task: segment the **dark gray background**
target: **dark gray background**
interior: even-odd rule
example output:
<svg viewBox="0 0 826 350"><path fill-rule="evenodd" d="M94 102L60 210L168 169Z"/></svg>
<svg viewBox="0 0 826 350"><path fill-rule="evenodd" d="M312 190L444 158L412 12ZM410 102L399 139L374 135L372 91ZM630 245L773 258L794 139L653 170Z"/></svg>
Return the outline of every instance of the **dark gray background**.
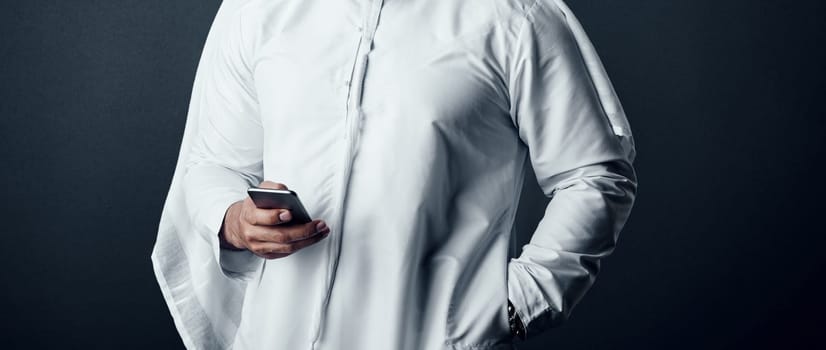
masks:
<svg viewBox="0 0 826 350"><path fill-rule="evenodd" d="M629 116L638 146L639 198L614 255L605 261L602 274L567 324L533 339L524 349L685 349L798 347L823 342L826 306L820 280L824 275L823 183L824 127L824 6L822 1L568 0L599 50ZM0 143L3 241L0 250L2 324L0 348L131 348L176 349L182 347L153 276L149 256L180 144L192 81L202 45L219 0L65 1L0 1ZM542 199L535 184L530 185L518 220L522 234L530 233L541 213Z"/></svg>

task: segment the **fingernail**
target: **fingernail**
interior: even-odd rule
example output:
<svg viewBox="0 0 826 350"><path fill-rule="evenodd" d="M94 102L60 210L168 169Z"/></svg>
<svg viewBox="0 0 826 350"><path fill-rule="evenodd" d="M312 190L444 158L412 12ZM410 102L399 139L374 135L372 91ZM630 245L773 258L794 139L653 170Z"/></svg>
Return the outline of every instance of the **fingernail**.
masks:
<svg viewBox="0 0 826 350"><path fill-rule="evenodd" d="M325 222L321 221L322 222L317 223L316 228L317 231L321 231L328 227L327 226Z"/></svg>
<svg viewBox="0 0 826 350"><path fill-rule="evenodd" d="M279 219L283 222L285 221L289 221L291 218L289 211L282 211L279 215Z"/></svg>

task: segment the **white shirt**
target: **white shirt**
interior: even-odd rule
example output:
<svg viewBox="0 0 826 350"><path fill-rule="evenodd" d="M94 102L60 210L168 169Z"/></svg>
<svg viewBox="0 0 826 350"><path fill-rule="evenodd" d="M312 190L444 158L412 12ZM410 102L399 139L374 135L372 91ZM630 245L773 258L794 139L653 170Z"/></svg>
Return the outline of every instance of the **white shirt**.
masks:
<svg viewBox="0 0 826 350"><path fill-rule="evenodd" d="M198 67L181 151L162 217L152 258L159 284L187 348L285 349L511 349L506 307L510 298L531 337L563 321L593 282L601 259L611 252L633 203L637 185L633 169L634 144L626 118L600 62L576 18L560 0L417 0L281 1L225 0L213 24ZM284 259L264 260L250 253L220 250L217 237L226 209L264 179L283 183L298 193L312 217L325 220L332 231L327 238ZM529 244L511 258L509 242L523 178L528 161L550 203Z"/></svg>

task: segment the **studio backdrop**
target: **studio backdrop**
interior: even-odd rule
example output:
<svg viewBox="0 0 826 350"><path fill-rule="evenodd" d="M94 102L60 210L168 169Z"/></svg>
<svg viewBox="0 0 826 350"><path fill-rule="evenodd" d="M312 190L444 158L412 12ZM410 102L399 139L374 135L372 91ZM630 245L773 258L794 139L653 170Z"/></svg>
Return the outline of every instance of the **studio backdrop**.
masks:
<svg viewBox="0 0 826 350"><path fill-rule="evenodd" d="M569 0L601 57L628 116L637 144L638 199L613 255L604 260L598 280L564 325L523 343L519 349L678 349L801 348L821 344L825 310L823 207L824 114L825 6L821 1L765 2L738 0L613 1ZM178 154L195 72L206 35L220 2L214 0L30 1L0 3L0 141L3 243L0 247L0 265L3 269L1 347L12 349L71 348L130 349L183 349L154 276L149 258ZM518 243L527 242L548 202L529 173L517 217Z"/></svg>

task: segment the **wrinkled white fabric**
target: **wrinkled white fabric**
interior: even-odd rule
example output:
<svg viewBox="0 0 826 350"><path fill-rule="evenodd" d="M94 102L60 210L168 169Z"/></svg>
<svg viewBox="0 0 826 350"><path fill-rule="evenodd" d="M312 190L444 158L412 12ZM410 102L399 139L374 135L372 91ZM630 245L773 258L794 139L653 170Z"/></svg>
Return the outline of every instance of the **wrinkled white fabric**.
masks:
<svg viewBox="0 0 826 350"><path fill-rule="evenodd" d="M185 346L194 349L511 349L506 307L510 298L531 337L563 321L593 282L601 259L610 254L632 206L636 190L633 139L624 112L592 46L575 17L560 0L406 0L284 1L224 0L213 23L199 63L178 162L163 211L152 259L158 281ZM220 250L217 237L226 209L264 179L283 183L298 193L311 215L327 221L332 233L322 241L283 259L263 260L249 253ZM515 254L508 247L526 166L532 165L545 195L552 198L530 242Z"/></svg>

